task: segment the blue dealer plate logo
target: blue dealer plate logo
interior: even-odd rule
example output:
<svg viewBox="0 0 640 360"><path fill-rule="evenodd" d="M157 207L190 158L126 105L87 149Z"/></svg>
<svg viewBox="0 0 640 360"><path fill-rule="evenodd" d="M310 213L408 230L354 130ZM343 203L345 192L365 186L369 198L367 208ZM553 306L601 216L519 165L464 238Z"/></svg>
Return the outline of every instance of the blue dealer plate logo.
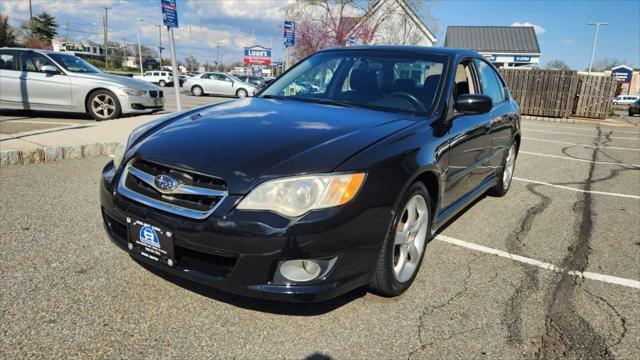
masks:
<svg viewBox="0 0 640 360"><path fill-rule="evenodd" d="M159 237L158 236L156 232L151 226L145 225L144 226L140 228L139 235L139 239L141 243L158 248L160 247Z"/></svg>

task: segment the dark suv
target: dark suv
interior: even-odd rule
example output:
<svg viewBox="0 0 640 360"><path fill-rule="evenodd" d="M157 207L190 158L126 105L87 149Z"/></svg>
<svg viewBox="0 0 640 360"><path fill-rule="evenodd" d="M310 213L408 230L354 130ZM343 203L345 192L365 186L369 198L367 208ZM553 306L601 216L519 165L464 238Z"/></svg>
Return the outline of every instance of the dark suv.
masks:
<svg viewBox="0 0 640 360"><path fill-rule="evenodd" d="M409 288L419 270L428 241L438 229L484 193L502 197L509 191L520 140L520 110L499 74L484 57L474 52L454 48L386 47L348 47L322 51L304 59L256 97L213 104L158 119L135 129L103 170L100 191L102 215L110 237L139 261L191 280L234 293L286 301L321 301L365 285L381 295L396 296Z"/></svg>
<svg viewBox="0 0 640 360"><path fill-rule="evenodd" d="M640 114L640 98L630 105L628 112L629 116L633 116L635 114Z"/></svg>

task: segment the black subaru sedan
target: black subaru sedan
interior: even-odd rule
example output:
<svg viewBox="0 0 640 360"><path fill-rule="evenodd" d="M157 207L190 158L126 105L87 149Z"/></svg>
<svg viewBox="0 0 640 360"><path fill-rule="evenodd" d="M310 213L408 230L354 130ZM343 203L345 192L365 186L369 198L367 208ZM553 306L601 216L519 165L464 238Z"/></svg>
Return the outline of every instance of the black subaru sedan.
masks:
<svg viewBox="0 0 640 360"><path fill-rule="evenodd" d="M419 271L427 243L438 229L484 192L503 197L510 187L520 140L520 112L505 83L493 66L477 53L453 48L386 47L351 47L321 51L301 61L255 97L219 103L165 116L135 129L103 170L100 195L102 213L108 235L135 259L162 270L227 292L282 301L323 301L364 285L384 296L396 296L408 289Z"/></svg>

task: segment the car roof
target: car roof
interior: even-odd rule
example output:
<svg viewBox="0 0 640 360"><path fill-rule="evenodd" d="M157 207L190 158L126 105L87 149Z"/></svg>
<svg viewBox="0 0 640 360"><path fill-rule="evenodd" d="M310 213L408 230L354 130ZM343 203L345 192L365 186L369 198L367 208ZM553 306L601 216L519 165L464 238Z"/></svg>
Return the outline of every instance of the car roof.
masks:
<svg viewBox="0 0 640 360"><path fill-rule="evenodd" d="M476 57L483 57L478 53L468 49L450 48L438 47L416 46L385 45L384 45L375 45L371 46L354 46L330 48L319 52L348 51L358 51L367 50L409 53L434 54L447 55L453 57L463 57L467 56Z"/></svg>

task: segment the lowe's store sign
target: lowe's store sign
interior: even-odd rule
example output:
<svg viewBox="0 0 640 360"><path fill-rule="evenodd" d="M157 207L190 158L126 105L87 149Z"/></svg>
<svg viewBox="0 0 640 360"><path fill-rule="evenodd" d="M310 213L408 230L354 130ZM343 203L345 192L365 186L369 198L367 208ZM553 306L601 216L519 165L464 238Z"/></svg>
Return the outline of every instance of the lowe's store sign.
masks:
<svg viewBox="0 0 640 360"><path fill-rule="evenodd" d="M244 56L247 57L263 57L270 58L271 56L271 49L263 48L259 47L255 47L253 48L245 48L244 51Z"/></svg>

